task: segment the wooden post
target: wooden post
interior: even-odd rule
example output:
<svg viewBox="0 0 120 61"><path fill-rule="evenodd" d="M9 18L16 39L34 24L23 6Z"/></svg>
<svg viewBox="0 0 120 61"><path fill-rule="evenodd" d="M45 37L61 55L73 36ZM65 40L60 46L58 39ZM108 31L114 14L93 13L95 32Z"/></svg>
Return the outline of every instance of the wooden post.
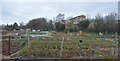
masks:
<svg viewBox="0 0 120 61"><path fill-rule="evenodd" d="M10 36L8 36L9 40L8 41L8 53L10 56Z"/></svg>
<svg viewBox="0 0 120 61"><path fill-rule="evenodd" d="M117 41L118 42L117 36L118 38L117 32L115 32L115 41Z"/></svg>
<svg viewBox="0 0 120 61"><path fill-rule="evenodd" d="M30 43L29 38L30 40L29 35L29 34L28 30L26 30L26 34L28 41L28 46Z"/></svg>
<svg viewBox="0 0 120 61"><path fill-rule="evenodd" d="M62 53L63 49L64 37L63 37L61 45L60 57L61 59L62 57Z"/></svg>

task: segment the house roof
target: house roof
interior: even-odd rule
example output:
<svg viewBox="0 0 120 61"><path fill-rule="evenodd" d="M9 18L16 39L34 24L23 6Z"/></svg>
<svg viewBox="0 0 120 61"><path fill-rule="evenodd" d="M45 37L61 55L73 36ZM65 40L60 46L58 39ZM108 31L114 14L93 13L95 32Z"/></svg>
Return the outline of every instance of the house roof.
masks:
<svg viewBox="0 0 120 61"><path fill-rule="evenodd" d="M85 15L81 15L77 16L73 18L72 18L68 20L72 20L79 17L80 18L85 18Z"/></svg>

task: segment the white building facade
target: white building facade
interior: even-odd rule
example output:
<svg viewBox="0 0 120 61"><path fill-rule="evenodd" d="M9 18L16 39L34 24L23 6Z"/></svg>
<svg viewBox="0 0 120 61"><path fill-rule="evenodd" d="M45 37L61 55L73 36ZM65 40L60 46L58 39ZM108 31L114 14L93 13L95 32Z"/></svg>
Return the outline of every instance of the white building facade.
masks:
<svg viewBox="0 0 120 61"><path fill-rule="evenodd" d="M65 19L65 15L60 13L56 16L56 22L61 21Z"/></svg>

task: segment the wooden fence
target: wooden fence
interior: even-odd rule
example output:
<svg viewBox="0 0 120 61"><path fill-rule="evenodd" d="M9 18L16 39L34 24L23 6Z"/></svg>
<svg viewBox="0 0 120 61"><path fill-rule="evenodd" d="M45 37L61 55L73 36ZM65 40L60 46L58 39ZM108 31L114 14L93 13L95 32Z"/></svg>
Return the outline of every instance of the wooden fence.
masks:
<svg viewBox="0 0 120 61"><path fill-rule="evenodd" d="M2 36L2 54L7 56L12 54L18 51L22 48L28 43L26 42L27 43L21 43L21 42L17 36ZM25 40L27 41L27 39Z"/></svg>

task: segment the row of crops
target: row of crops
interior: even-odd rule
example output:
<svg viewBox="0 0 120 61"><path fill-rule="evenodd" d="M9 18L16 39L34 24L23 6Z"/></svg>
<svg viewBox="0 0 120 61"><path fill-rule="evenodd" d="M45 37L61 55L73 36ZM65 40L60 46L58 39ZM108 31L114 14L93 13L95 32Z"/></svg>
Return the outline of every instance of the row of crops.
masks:
<svg viewBox="0 0 120 61"><path fill-rule="evenodd" d="M25 58L61 58L60 56L61 48L61 42L49 42L39 41L35 41L30 44L30 45L25 47L17 54L14 56L20 56L21 55ZM67 42L66 41L63 45L62 58L77 58L77 57L82 58L93 58L95 53L95 51L90 49L89 50L89 45L85 45L84 43L84 45L79 43ZM96 54L97 55L99 56L100 55Z"/></svg>

